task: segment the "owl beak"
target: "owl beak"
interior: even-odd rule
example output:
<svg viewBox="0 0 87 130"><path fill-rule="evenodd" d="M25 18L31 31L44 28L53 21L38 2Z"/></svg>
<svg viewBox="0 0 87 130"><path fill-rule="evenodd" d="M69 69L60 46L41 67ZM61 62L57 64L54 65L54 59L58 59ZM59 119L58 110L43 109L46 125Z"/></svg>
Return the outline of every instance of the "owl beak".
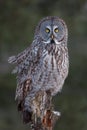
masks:
<svg viewBox="0 0 87 130"><path fill-rule="evenodd" d="M51 38L54 39L54 35L52 33Z"/></svg>
<svg viewBox="0 0 87 130"><path fill-rule="evenodd" d="M51 44L54 44L55 43L54 39L54 35L52 33L51 38Z"/></svg>

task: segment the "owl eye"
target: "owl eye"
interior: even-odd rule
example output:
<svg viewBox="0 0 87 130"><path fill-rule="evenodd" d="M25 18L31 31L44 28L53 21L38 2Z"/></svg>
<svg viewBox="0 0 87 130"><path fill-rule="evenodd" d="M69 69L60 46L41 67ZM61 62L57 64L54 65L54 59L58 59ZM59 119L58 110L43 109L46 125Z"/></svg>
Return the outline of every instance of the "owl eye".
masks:
<svg viewBox="0 0 87 130"><path fill-rule="evenodd" d="M47 32L45 33L47 33L51 32L50 31L49 27L48 29L47 27L45 31Z"/></svg>
<svg viewBox="0 0 87 130"><path fill-rule="evenodd" d="M59 31L58 28L55 28L54 31L56 33L60 32Z"/></svg>

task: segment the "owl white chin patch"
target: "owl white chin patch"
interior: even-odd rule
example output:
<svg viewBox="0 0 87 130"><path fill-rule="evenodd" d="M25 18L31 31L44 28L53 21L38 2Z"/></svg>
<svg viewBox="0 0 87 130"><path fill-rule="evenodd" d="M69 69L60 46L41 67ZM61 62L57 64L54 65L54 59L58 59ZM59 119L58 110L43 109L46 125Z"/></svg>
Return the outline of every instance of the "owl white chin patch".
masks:
<svg viewBox="0 0 87 130"><path fill-rule="evenodd" d="M42 41L47 44L50 43L51 43L51 39L46 40L48 41ZM59 43L55 38L54 40L55 44L58 44L56 45L61 44L61 40Z"/></svg>
<svg viewBox="0 0 87 130"><path fill-rule="evenodd" d="M62 43L61 42L60 40L60 42L55 39L54 40L57 45Z"/></svg>
<svg viewBox="0 0 87 130"><path fill-rule="evenodd" d="M42 41L45 43L50 43L51 40L49 39L46 41Z"/></svg>

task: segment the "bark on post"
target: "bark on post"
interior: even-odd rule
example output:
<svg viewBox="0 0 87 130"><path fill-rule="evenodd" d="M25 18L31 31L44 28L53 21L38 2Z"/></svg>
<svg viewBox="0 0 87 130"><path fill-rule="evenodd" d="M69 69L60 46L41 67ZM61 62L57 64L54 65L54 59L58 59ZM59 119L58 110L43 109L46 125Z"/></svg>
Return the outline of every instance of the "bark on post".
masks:
<svg viewBox="0 0 87 130"><path fill-rule="evenodd" d="M53 104L52 105L52 100L51 100L52 98L49 92L41 91L39 91L36 95L33 101L32 100L33 109L32 120L30 126L31 124L31 129L34 130L53 130L54 125L56 121L60 115L60 113L56 111L54 111Z"/></svg>

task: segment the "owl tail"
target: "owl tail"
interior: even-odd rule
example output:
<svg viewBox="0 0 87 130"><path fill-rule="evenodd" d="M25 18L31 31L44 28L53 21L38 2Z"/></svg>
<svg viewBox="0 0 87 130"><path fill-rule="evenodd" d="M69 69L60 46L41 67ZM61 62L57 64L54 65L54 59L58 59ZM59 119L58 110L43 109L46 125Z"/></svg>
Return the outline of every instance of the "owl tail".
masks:
<svg viewBox="0 0 87 130"><path fill-rule="evenodd" d="M31 122L32 120L32 112L27 111L29 110L24 110L23 113L23 121L25 124Z"/></svg>
<svg viewBox="0 0 87 130"><path fill-rule="evenodd" d="M25 106L23 101L20 101L20 103L18 103L17 107L19 112L20 111L22 114L23 121L25 124L31 122L32 120L32 112L29 108L29 106Z"/></svg>
<svg viewBox="0 0 87 130"><path fill-rule="evenodd" d="M19 101L18 102L17 108L19 112L20 111L22 115L23 123L28 124L26 123L31 123L32 121L32 117L33 113L32 110L33 112L32 107L31 98L28 96L26 96L23 100Z"/></svg>

